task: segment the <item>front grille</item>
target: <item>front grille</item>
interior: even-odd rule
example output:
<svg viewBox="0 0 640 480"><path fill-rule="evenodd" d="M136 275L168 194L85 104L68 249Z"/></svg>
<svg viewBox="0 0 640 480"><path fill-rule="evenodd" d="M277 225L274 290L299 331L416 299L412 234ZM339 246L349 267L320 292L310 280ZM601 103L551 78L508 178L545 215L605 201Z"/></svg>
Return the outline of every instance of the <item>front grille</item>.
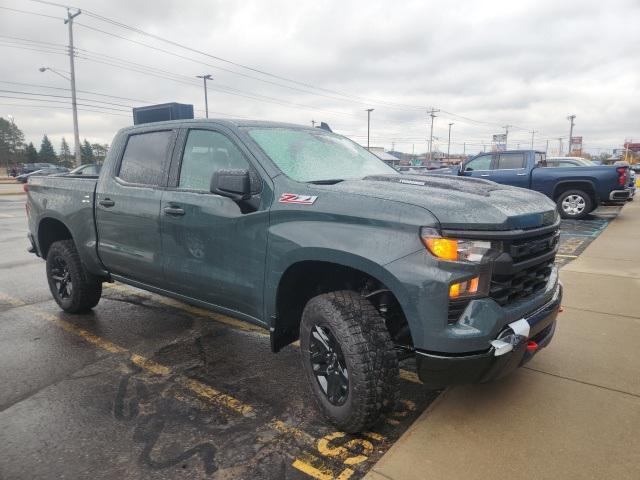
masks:
<svg viewBox="0 0 640 480"><path fill-rule="evenodd" d="M511 240L502 240L503 252L493 263L493 270L489 290L489 296L502 306L524 299L544 289L552 272L559 240L559 231L555 230L549 233ZM472 298L449 300L448 323L456 323Z"/></svg>
<svg viewBox="0 0 640 480"><path fill-rule="evenodd" d="M514 274L502 275L493 275L491 282L489 296L501 305L507 305L515 301L523 299L543 289L547 283L553 267L554 258L521 270Z"/></svg>
<svg viewBox="0 0 640 480"><path fill-rule="evenodd" d="M546 234L522 239L505 241L503 249L510 259L506 262L498 262L494 270L490 286L490 296L501 305L506 305L533 295L544 288L552 271L559 240L559 231L554 231Z"/></svg>

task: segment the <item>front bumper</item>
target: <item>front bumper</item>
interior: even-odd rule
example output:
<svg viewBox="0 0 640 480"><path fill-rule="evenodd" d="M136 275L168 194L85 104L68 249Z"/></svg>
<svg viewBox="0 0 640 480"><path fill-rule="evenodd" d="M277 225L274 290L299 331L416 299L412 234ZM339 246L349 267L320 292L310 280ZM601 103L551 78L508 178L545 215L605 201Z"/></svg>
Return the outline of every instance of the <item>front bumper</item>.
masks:
<svg viewBox="0 0 640 480"><path fill-rule="evenodd" d="M560 308L562 297L562 286L558 283L553 298L540 308L521 319L508 325L491 343L487 351L471 354L458 354L452 355L415 350L418 375L422 382L430 388L441 388L449 385L487 382L504 376L527 362L541 349L549 344L555 332L556 318ZM531 349L531 341L537 345L536 349Z"/></svg>

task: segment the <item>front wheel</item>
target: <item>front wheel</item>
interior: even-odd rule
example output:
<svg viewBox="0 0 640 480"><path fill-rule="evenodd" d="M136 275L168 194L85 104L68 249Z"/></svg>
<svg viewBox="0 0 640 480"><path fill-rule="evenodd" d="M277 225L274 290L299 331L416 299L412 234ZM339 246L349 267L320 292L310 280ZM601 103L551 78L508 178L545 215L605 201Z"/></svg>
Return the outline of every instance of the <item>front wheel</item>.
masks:
<svg viewBox="0 0 640 480"><path fill-rule="evenodd" d="M53 243L49 249L46 261L47 278L50 290L55 300L64 311L71 313L78 313L91 309L99 302L102 291L102 283L87 272L83 266L78 253L72 240L61 240Z"/></svg>
<svg viewBox="0 0 640 480"><path fill-rule="evenodd" d="M593 210L593 203L591 197L583 191L579 190L569 190L562 193L557 200L557 208L562 218L571 219L582 219Z"/></svg>
<svg viewBox="0 0 640 480"><path fill-rule="evenodd" d="M374 424L383 411L387 411L392 407L397 389L398 373L398 361L391 338L386 328L384 319L369 301L354 291L338 291L319 295L311 299L304 308L300 329L300 339L303 368L317 404L323 415L340 430L353 433L362 431Z"/></svg>

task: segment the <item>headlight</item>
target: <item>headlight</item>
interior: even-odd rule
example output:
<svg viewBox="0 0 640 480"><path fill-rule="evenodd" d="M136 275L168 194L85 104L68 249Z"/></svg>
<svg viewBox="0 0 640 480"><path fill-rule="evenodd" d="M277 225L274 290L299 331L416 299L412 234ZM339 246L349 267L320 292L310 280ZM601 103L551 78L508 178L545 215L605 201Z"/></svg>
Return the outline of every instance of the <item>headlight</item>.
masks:
<svg viewBox="0 0 640 480"><path fill-rule="evenodd" d="M422 242L431 254L442 260L454 262L469 262L478 264L477 275L464 281L450 284L449 293L449 298L453 300L466 297L480 297L488 295L489 291L492 271L491 257L495 256L501 249L501 243L484 240L460 239L442 237L436 229L423 227L420 233Z"/></svg>
<svg viewBox="0 0 640 480"><path fill-rule="evenodd" d="M497 250L501 247L498 242L494 242L483 240L457 239L442 237L434 228L423 227L421 230L421 240L431 254L443 260L452 261L465 261L478 263L482 263L488 259L488 253Z"/></svg>

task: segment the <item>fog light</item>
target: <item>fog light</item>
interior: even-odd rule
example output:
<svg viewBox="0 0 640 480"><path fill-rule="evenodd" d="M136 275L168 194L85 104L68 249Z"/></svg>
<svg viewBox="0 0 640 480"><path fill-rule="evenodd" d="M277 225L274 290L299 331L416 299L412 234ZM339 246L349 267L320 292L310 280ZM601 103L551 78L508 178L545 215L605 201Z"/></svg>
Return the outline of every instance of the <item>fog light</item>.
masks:
<svg viewBox="0 0 640 480"><path fill-rule="evenodd" d="M449 295L450 298L457 298L464 295L472 295L478 293L479 281L479 277L475 277L467 281L459 283L455 283L450 286Z"/></svg>

